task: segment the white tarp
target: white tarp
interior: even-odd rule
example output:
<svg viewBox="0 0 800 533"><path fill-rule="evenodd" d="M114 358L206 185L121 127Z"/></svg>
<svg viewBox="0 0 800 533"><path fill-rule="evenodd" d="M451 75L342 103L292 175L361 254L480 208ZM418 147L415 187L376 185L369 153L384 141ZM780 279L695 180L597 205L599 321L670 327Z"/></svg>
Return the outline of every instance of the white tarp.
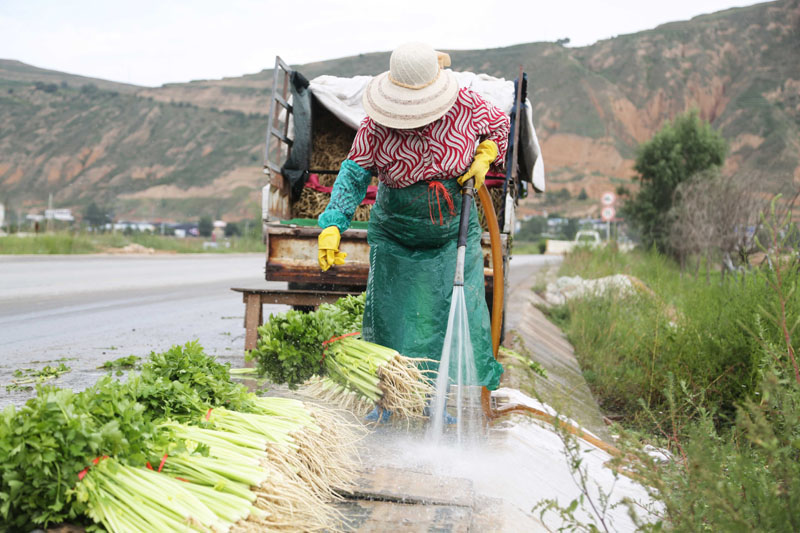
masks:
<svg viewBox="0 0 800 533"><path fill-rule="evenodd" d="M310 81L310 89L318 101L348 126L357 129L360 123L366 115L361 102L362 95L371 76L357 76L350 78L322 75ZM509 114L514 104L514 81L497 78L484 74L476 74L468 72L454 72L460 86L472 89L487 101ZM539 144L531 118L532 113L528 112L528 125L536 158L532 174L533 186L540 191L544 191L545 187L544 165ZM524 105L530 110L532 105L527 99Z"/></svg>

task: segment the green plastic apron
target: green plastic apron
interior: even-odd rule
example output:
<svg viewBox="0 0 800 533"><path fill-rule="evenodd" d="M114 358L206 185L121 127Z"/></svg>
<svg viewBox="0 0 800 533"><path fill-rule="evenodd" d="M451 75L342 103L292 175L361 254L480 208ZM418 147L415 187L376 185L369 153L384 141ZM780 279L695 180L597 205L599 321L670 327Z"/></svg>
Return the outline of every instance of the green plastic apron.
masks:
<svg viewBox="0 0 800 533"><path fill-rule="evenodd" d="M462 196L456 178L442 181L452 198L456 215L451 215L442 196L437 200L435 191L429 188L429 182L422 182L400 189L379 186L376 202L371 210L367 237L370 248L370 268L362 333L363 339L392 348L409 357L431 359L436 362L420 364L421 368L433 374L437 371L447 326L455 273L458 227ZM503 368L493 357L489 314L485 299L482 251L480 245L481 230L475 208L471 212L466 254L464 289L478 383L493 390L498 387ZM440 226L440 209L443 222Z"/></svg>

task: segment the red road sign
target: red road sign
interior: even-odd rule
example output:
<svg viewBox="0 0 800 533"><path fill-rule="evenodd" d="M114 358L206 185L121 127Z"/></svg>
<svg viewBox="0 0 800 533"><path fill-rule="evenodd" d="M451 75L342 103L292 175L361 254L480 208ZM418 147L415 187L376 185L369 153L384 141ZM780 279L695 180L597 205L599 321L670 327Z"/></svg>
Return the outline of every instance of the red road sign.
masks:
<svg viewBox="0 0 800 533"><path fill-rule="evenodd" d="M606 222L613 220L615 216L616 212L614 208L610 206L609 206L602 208L601 215L601 219Z"/></svg>

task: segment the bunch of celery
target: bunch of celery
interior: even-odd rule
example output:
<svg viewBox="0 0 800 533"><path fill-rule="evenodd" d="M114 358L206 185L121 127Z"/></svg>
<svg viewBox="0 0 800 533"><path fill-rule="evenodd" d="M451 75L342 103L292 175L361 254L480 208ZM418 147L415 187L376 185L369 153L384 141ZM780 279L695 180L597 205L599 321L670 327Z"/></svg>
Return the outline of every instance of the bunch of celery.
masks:
<svg viewBox="0 0 800 533"><path fill-rule="evenodd" d="M153 355L140 374L123 383L106 377L81 393L44 386L21 410L11 407L0 413L0 521L12 531L25 531L50 524L91 518L111 532L195 530L222 531L244 529L306 531L336 527L337 515L328 501L335 486L345 486L354 477L353 446L356 436L351 427L338 414L294 400L258 397L230 381L228 367L207 356L195 342ZM155 463L166 456L157 473L144 467L148 460ZM111 456L83 471L93 457Z"/></svg>
<svg viewBox="0 0 800 533"><path fill-rule="evenodd" d="M352 462L354 440L341 440L342 431L325 432L303 408L305 414L308 418L305 421L271 414L265 410L260 413L247 413L220 408L216 408L206 418L216 430L266 444L260 448L266 451L268 460L288 476L295 476L306 483L321 498L334 497L334 487L340 489L346 487L354 476L354 466ZM259 403L263 404L272 398L261 398Z"/></svg>
<svg viewBox="0 0 800 533"><path fill-rule="evenodd" d="M414 361L401 355L395 350L351 337L344 337L330 343L323 361L329 378L333 381L403 418L422 418L427 400L433 393L431 382L416 365Z"/></svg>
<svg viewBox="0 0 800 533"><path fill-rule="evenodd" d="M192 424L209 423L215 428L237 435L256 436L265 440L271 461L282 466L285 473L308 483L317 494L332 496L333 486L344 487L354 478L356 428L337 415L317 407L310 407L297 400L259 397L247 391L245 387L231 382L229 365L219 363L212 357L206 355L198 343L189 343L182 347L175 346L162 354L153 354L143 367L141 377L130 381L137 397L156 416L168 415L172 419Z"/></svg>
<svg viewBox="0 0 800 533"><path fill-rule="evenodd" d="M164 472L177 478L212 487L216 490L246 497L259 509L266 512L266 516L260 517L257 521L268 526L270 530L283 528L308 531L330 528L335 522L335 516L330 506L306 483L296 478L294 472L288 474L277 464L271 460L267 449L269 445L263 437L243 435L212 429L169 422L161 426L176 438L190 444L191 448L207 450L208 456L188 455L170 456L164 464Z"/></svg>
<svg viewBox="0 0 800 533"><path fill-rule="evenodd" d="M247 355L257 362L258 372L276 383L286 383L291 387L310 381L304 391L361 411L368 402L395 412L399 417L412 418L422 417L428 397L433 391L431 382L417 367L417 361L405 357L394 350L355 338L353 329L360 325L364 298L347 297L332 305L321 305L318 311L310 313L291 311L271 316L269 322L259 328L259 339L256 348Z"/></svg>
<svg viewBox="0 0 800 533"><path fill-rule="evenodd" d="M205 485L179 480L152 470L125 465L112 457L97 462L76 485L72 493L78 501L85 503L88 516L113 532L136 533L140 532L194 530L228 532L236 523L252 518L258 520L267 514L256 508L249 497L216 490Z"/></svg>

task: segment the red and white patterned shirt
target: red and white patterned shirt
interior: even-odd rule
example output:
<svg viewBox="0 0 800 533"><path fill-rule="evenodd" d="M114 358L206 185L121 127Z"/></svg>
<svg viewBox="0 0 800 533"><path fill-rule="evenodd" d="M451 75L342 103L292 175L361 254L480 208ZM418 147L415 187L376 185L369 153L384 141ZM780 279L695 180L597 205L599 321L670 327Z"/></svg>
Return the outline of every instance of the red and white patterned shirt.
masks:
<svg viewBox="0 0 800 533"><path fill-rule="evenodd" d="M496 142L498 149L498 156L494 166L499 169L504 164L510 126L508 116L468 88L461 88L454 105L443 117L423 127L406 130L385 127L366 117L360 125L348 157L362 168L376 171L380 181L391 188L402 188L424 180L455 178L466 172L471 164L478 143L487 139Z"/></svg>

